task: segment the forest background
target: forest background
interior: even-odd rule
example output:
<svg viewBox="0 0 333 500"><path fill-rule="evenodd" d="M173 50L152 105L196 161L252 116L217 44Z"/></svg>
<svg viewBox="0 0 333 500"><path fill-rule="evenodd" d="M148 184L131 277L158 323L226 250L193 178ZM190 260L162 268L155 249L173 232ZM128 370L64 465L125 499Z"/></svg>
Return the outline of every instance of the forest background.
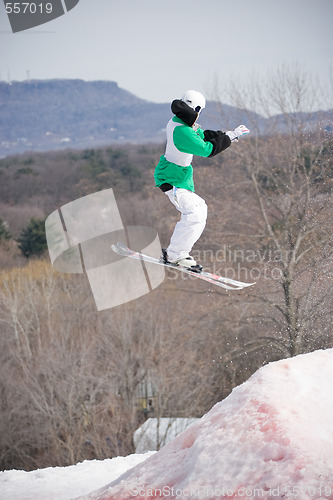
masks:
<svg viewBox="0 0 333 500"><path fill-rule="evenodd" d="M258 283L253 288L229 293L169 270L165 281L155 290L138 300L98 313L85 275L58 274L51 267L45 244L44 220L55 208L82 196L107 188L113 188L124 225L142 225L156 228L163 246L167 244L178 216L164 195L153 184L153 170L164 148L163 144L120 145L89 149L32 153L10 156L0 159L0 339L1 443L0 460L2 469L21 468L27 470L50 466L74 464L81 460L126 455L134 451L133 432L148 417L200 417L261 366L270 361L333 346L332 315L333 198L332 126L320 120L309 125L309 113L318 109L318 99L332 99L332 93L324 92L299 70L283 68L266 82L248 78L245 88L231 81L223 90L216 81L210 91L226 129L234 128L220 97L228 94L247 117L251 134L212 159L196 158L194 163L196 191L206 199L209 209L207 226L193 253L209 271ZM264 132L257 120L260 116L275 118Z"/></svg>

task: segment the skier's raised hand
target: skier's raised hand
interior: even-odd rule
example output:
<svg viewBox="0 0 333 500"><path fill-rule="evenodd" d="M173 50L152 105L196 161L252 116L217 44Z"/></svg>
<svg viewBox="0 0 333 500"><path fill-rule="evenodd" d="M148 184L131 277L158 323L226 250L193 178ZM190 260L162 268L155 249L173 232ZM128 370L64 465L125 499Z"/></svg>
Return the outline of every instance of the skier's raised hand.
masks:
<svg viewBox="0 0 333 500"><path fill-rule="evenodd" d="M234 141L237 142L239 137L242 135L250 133L250 130L244 125L240 125L232 131L227 131L226 133L229 137L232 142Z"/></svg>

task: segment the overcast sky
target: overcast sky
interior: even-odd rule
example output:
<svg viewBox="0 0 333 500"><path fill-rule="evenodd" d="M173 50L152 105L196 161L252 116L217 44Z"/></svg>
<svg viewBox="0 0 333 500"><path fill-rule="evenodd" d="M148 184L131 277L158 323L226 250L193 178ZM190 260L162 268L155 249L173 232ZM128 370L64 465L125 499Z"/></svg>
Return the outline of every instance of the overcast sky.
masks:
<svg viewBox="0 0 333 500"><path fill-rule="evenodd" d="M80 0L77 6L65 15L39 27L13 34L2 1L0 1L0 78L16 80L58 78L78 78L86 80L111 80L138 96L156 102L167 102L182 95L185 89L192 88L205 92L216 74L222 80L232 76L243 78L254 71L263 75L285 63L290 64L297 62L308 72L327 82L333 65L333 0L116 0Z"/></svg>

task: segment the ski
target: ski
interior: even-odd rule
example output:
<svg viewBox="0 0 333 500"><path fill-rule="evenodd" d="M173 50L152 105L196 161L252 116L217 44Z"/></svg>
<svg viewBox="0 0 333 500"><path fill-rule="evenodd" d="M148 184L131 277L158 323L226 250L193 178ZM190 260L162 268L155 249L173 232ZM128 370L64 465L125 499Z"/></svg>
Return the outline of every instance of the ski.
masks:
<svg viewBox="0 0 333 500"><path fill-rule="evenodd" d="M256 283L247 283L207 272L206 271L196 272L186 268L169 263L166 263L160 260L137 251L133 251L122 243L118 242L115 246L115 244L111 245L112 250L119 255L151 263L178 270L184 273L198 278L228 290L240 290L246 287L252 286Z"/></svg>

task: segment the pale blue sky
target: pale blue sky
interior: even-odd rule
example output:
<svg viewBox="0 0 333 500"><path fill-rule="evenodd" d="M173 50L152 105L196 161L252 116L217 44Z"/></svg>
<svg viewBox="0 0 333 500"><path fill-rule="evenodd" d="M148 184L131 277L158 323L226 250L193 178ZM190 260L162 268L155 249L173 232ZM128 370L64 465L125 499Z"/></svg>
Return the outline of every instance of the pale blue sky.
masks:
<svg viewBox="0 0 333 500"><path fill-rule="evenodd" d="M26 80L28 73L32 79L61 78L78 78L86 80L111 80L140 97L157 102L167 102L179 96L188 88L205 91L216 74L222 80L234 76L243 78L254 71L263 75L283 64L299 63L305 69L322 80L328 80L333 63L333 0L118 0L80 0L79 4L65 15L51 22L30 30L12 34L2 0L0 4L0 76L2 80Z"/></svg>

